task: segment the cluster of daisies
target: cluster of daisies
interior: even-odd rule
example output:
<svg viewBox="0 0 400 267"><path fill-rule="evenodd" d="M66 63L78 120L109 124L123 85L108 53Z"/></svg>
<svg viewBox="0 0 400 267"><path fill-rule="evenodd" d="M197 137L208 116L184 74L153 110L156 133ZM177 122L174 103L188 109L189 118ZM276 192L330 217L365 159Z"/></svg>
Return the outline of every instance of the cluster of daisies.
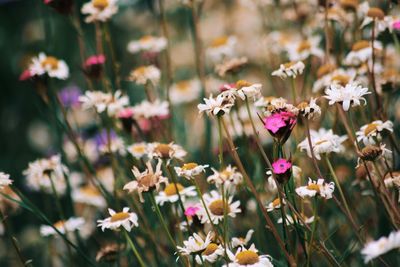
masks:
<svg viewBox="0 0 400 267"><path fill-rule="evenodd" d="M109 58L101 42L110 38L107 24L126 3L116 0L91 0L79 8L85 22L95 26L97 41L96 53L82 60L81 67L88 89L84 91L73 85L57 91L51 89L50 79L66 80L70 78L70 71L66 61L42 52L31 59L20 79L31 82L44 102L55 114L65 132L61 138L62 154L48 153L46 157L30 162L24 171L23 190L43 194L57 203L58 219L46 219L39 232L44 237L63 237L67 246L102 235L116 237L119 242L101 244L96 261L118 261L125 246L120 246L120 239L125 237L138 265L145 266L144 259L150 259L149 253L139 253L151 244L156 252L186 265L251 267L280 266L286 261L293 266L295 260L308 266L323 254L330 264L342 257L334 247L330 249L331 238L343 222L339 220L324 220L325 210L333 210L349 222L346 234L355 238L358 245L347 250L361 255L366 263L385 254L400 247L400 194L400 172L396 170L396 157L399 152L395 134L395 122L389 108L392 95L399 86L398 59L400 22L392 10L370 5L368 1L279 1L278 10L284 23L299 24L302 30L297 31L289 27L263 33L260 48L231 33L200 41L198 19L204 4L202 0L180 1L179 6L192 10L195 58L197 76L174 79L168 62L160 63L164 57L170 60L171 41L166 33L169 27L163 27L163 36L146 34L127 43L124 47L137 64L122 80L141 92L144 98L138 101L136 93L121 86L120 70L112 52ZM389 236L370 241L378 233L359 230L374 228L356 217L361 214L359 203L352 203L353 195L369 205L375 196L377 209L383 209L392 230ZM21 204L31 211L36 209L14 185L9 175L0 172L0 194L7 197L7 205ZM231 4L244 12L275 10L276 0L248 1L241 0ZM46 0L45 4L63 14L74 15L73 1ZM351 181L352 169L339 164L342 160L354 165L356 178ZM65 213L63 203L70 200L75 213ZM263 246L264 231L272 234L273 241ZM247 70L258 68L263 75L247 75ZM264 25L275 25L272 18L261 17ZM393 35L393 44L382 41ZM0 221L0 234L7 230ZM336 38L341 45L335 46Z"/></svg>

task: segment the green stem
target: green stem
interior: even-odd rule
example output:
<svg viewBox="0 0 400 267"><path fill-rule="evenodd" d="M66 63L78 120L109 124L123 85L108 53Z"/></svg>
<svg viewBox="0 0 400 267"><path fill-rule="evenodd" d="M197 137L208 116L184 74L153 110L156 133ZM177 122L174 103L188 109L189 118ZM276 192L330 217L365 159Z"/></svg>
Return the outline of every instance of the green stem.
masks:
<svg viewBox="0 0 400 267"><path fill-rule="evenodd" d="M311 234L308 246L308 254L306 266L310 266L311 252L312 245L314 238L317 226L317 221L318 221L317 217L318 209L318 200L316 195L315 198L313 210L314 221L313 222Z"/></svg>
<svg viewBox="0 0 400 267"><path fill-rule="evenodd" d="M143 260L140 255L136 248L127 231L125 229L124 231L126 239L130 246L137 259L138 260L141 267L145 267L146 266L143 261Z"/></svg>
<svg viewBox="0 0 400 267"><path fill-rule="evenodd" d="M219 141L219 162L222 169L224 165L223 158L223 141L222 128L222 124L221 122L222 118L221 116L217 116L218 125Z"/></svg>

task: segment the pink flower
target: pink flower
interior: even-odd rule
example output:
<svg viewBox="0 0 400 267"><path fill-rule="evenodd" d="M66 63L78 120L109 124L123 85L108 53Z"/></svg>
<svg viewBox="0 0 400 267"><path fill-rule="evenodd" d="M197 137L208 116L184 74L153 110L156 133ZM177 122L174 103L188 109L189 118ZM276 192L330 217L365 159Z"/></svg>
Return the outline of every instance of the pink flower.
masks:
<svg viewBox="0 0 400 267"><path fill-rule="evenodd" d="M291 162L286 160L286 159L281 158L272 163L273 172L276 174L283 174L290 170L292 166Z"/></svg>
<svg viewBox="0 0 400 267"><path fill-rule="evenodd" d="M229 83L221 85L219 89L221 93L222 92L229 90L234 89L236 88L236 84L234 83Z"/></svg>
<svg viewBox="0 0 400 267"><path fill-rule="evenodd" d="M104 64L106 59L104 55L102 54L98 54L100 55L94 55L87 58L84 64L85 67L89 67L93 65L95 65Z"/></svg>
<svg viewBox="0 0 400 267"><path fill-rule="evenodd" d="M25 81L31 78L32 78L32 77L31 73L29 69L28 69L24 71L23 71L19 77L20 82L21 81Z"/></svg>
<svg viewBox="0 0 400 267"><path fill-rule="evenodd" d="M117 117L121 119L125 119L132 118L133 114L133 112L132 108L128 107L129 108L125 108L119 111L119 114L118 112Z"/></svg>
<svg viewBox="0 0 400 267"><path fill-rule="evenodd" d="M392 27L394 30L400 30L400 20L396 20L398 21L393 22Z"/></svg>
<svg viewBox="0 0 400 267"><path fill-rule="evenodd" d="M192 216L196 215L197 211L201 209L197 206L190 206L187 208L186 209L184 214L187 216L194 217Z"/></svg>
<svg viewBox="0 0 400 267"><path fill-rule="evenodd" d="M270 116L265 118L264 121L264 127L268 130L275 134L276 133L282 128L286 126L286 124L283 118L278 114L274 114Z"/></svg>

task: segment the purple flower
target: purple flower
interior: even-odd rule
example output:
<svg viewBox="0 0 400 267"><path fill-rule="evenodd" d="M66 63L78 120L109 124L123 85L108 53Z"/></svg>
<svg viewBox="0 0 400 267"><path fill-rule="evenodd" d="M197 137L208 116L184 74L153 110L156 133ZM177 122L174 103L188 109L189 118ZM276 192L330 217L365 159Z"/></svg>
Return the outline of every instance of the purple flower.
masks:
<svg viewBox="0 0 400 267"><path fill-rule="evenodd" d="M69 107L77 107L80 105L79 98L80 94L81 96L81 91L78 86L73 85L72 86L68 86L62 89L58 94L60 100L64 106Z"/></svg>
<svg viewBox="0 0 400 267"><path fill-rule="evenodd" d="M102 130L102 131L98 133L95 137L95 140L97 147L104 146L108 144L108 137L107 132L106 130ZM111 130L110 133L110 138L111 140L117 137L116 133L115 132Z"/></svg>

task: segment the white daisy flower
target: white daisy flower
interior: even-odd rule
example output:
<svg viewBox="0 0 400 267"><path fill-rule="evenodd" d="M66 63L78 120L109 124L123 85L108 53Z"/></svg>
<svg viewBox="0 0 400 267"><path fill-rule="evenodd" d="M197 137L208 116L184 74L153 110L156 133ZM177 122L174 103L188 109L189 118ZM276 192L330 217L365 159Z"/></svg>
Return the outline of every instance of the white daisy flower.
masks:
<svg viewBox="0 0 400 267"><path fill-rule="evenodd" d="M339 153L344 151L344 146L341 144L347 139L347 135L341 136L335 135L331 129L327 130L321 127L318 131L310 130L311 142L316 159L321 160L321 154L328 154L334 152ZM306 139L299 143L298 148L302 151L307 151L307 155L311 158L312 156L307 137Z"/></svg>
<svg viewBox="0 0 400 267"><path fill-rule="evenodd" d="M154 170L149 160L146 164L147 168L144 172L140 172L136 166L133 167L132 171L136 179L136 180L130 182L126 184L122 189L127 190L130 192L136 191L139 195L141 202L145 202L144 201L142 193L147 192L153 189L159 190L162 183L166 185L168 184L168 179L162 175L161 166L162 162L160 159L157 164Z"/></svg>
<svg viewBox="0 0 400 267"><path fill-rule="evenodd" d="M47 193L53 193L52 186L52 182L54 183L54 187L58 194L64 194L66 189L65 177L63 176L69 174L69 171L67 167L61 163L61 159L60 155L55 155L47 159L40 159L33 162L29 163L28 168L23 173L26 177L27 186L33 190L38 191L42 190Z"/></svg>
<svg viewBox="0 0 400 267"><path fill-rule="evenodd" d="M59 79L64 80L69 77L69 69L65 61L56 58L52 56L48 56L44 53L39 53L38 57L33 57L31 65L30 63L29 69L31 76L36 76L34 75L40 76L46 74L50 77Z"/></svg>
<svg viewBox="0 0 400 267"><path fill-rule="evenodd" d="M196 262L201 266L203 262L207 261L208 262L212 263L216 262L219 257L223 255L224 255L224 248L220 245L211 242L200 255L196 255L195 258Z"/></svg>
<svg viewBox="0 0 400 267"><path fill-rule="evenodd" d="M235 47L237 42L237 38L233 36L223 36L215 39L211 42L210 46L206 49L206 53L207 55L212 61L217 62L222 60L223 59L233 57L235 54Z"/></svg>
<svg viewBox="0 0 400 267"><path fill-rule="evenodd" d="M267 210L267 212L270 212L276 209L280 209L281 207L281 202L279 197L277 198L272 201L266 206ZM282 199L283 205L287 204L286 203L284 199Z"/></svg>
<svg viewBox="0 0 400 267"><path fill-rule="evenodd" d="M147 66L141 66L135 69L130 73L129 80L134 81L138 84L145 85L148 83L152 83L153 85L157 85L159 82L161 77L161 73L159 69L155 66L154 65L151 65Z"/></svg>
<svg viewBox="0 0 400 267"><path fill-rule="evenodd" d="M228 255L229 258L231 262L227 265L223 265L223 267L231 266L232 267L273 267L273 265L271 261L271 257L268 255L260 255L258 254L258 250L256 249L254 244L252 244L248 249L241 247L238 248L235 254L234 254L229 250L227 251Z"/></svg>
<svg viewBox="0 0 400 267"><path fill-rule="evenodd" d="M200 80L194 79L192 80L184 80L176 83L171 86L169 93L170 99L173 104L179 104L188 103L198 99L199 95L201 91L201 85L199 81Z"/></svg>
<svg viewBox="0 0 400 267"><path fill-rule="evenodd" d="M361 101L364 101L364 105L366 104L366 100L363 96L372 93L368 92L368 88L363 87L356 82L350 83L343 87L342 85L334 84L325 90L325 98L329 100L329 105L334 105L332 104L338 103L342 104L344 111L348 111L351 105L353 107L361 105Z"/></svg>
<svg viewBox="0 0 400 267"><path fill-rule="evenodd" d="M370 41L362 40L353 44L352 49L346 56L343 62L346 65L354 66L358 66L372 59L372 49ZM378 41L374 41L374 49L381 50L382 48L382 44Z"/></svg>
<svg viewBox="0 0 400 267"><path fill-rule="evenodd" d="M149 144L149 158L154 158L167 159L169 160L174 159L183 160L187 153L181 146L172 142L168 144L167 144L155 142Z"/></svg>
<svg viewBox="0 0 400 267"><path fill-rule="evenodd" d="M241 184L243 181L243 175L235 169L238 169L229 165L226 168L219 172L213 168L212 169L214 173L214 174L208 177L207 180L208 183L213 183L218 187L219 187L223 184L227 186L232 185L236 185L234 186Z"/></svg>
<svg viewBox="0 0 400 267"><path fill-rule="evenodd" d="M105 208L106 206L106 202L104 198L101 193L95 186L89 184L73 190L72 195L72 199L73 199L75 203L80 203L100 208Z"/></svg>
<svg viewBox="0 0 400 267"><path fill-rule="evenodd" d="M319 179L316 181L311 180L311 178L309 178L308 185L306 186L302 186L295 189L296 193L301 197L303 198L307 196L309 197L313 197L317 195L321 196L323 198L328 199L332 198L333 190L334 192L335 185L333 182L327 183L325 183L324 179Z"/></svg>
<svg viewBox="0 0 400 267"><path fill-rule="evenodd" d="M207 246L211 244L212 235L210 231L204 239L199 235L195 233L191 236L187 240L183 241L183 246L177 246L178 252L182 255L186 255L197 254L202 252L206 250Z"/></svg>
<svg viewBox="0 0 400 267"><path fill-rule="evenodd" d="M135 53L143 51L155 53L158 53L162 51L166 48L167 44L167 39L163 37L157 37L149 35L145 35L147 36L144 36L138 40L131 41L128 43L127 50L131 53L135 54Z"/></svg>
<svg viewBox="0 0 400 267"><path fill-rule="evenodd" d="M205 103L203 105L202 103L197 105L200 114L204 112L209 116L214 115L214 116L221 115L226 114L224 113L229 113L231 108L234 104L234 101L231 99L227 99L224 95L220 94L215 99L211 94L209 98L204 98Z"/></svg>
<svg viewBox="0 0 400 267"><path fill-rule="evenodd" d="M208 165L198 165L197 163L191 162L190 163L186 163L184 164L180 167L174 167L175 171L179 177L180 176L187 178L188 180L195 178L195 176L196 176L206 171L204 170L210 166Z"/></svg>
<svg viewBox="0 0 400 267"><path fill-rule="evenodd" d="M316 102L317 99L315 98L311 98L309 102L304 102L300 103L297 107L299 111L299 115L300 114L308 119L315 119L320 117L321 115L321 109L317 103Z"/></svg>
<svg viewBox="0 0 400 267"><path fill-rule="evenodd" d="M307 59L307 58L311 56L315 56L319 58L321 58L325 55L323 51L319 46L321 39L319 36L314 36L301 41L295 41L288 43L286 47L290 61L303 61Z"/></svg>
<svg viewBox="0 0 400 267"><path fill-rule="evenodd" d="M49 235L55 236L59 234L54 230L54 226L60 233L64 234L73 232L77 230L81 230L82 226L85 224L85 220L83 218L79 217L72 217L65 221L59 221L54 224L53 225L53 227L46 225L42 225L40 228L40 234L43 236L51 236Z"/></svg>
<svg viewBox="0 0 400 267"><path fill-rule="evenodd" d="M303 73L305 66L303 62L302 61L298 61L296 62L290 62L283 64L280 65L279 69L273 71L271 75L280 77L282 79L286 79L287 77L291 77L295 78Z"/></svg>
<svg viewBox="0 0 400 267"><path fill-rule="evenodd" d="M224 219L224 203L221 195L216 191L214 190L209 193L204 194L203 197L206 207L202 206L201 211L200 209L198 215L200 218L202 223L210 223L207 213L205 208L207 208L213 224L217 224ZM237 214L241 212L240 205L240 201L233 202L233 197L231 196L225 201L226 215L229 217L235 218Z"/></svg>
<svg viewBox="0 0 400 267"><path fill-rule="evenodd" d="M373 259L374 259L390 251L391 250L400 248L400 231L396 231L398 232L391 232L389 236L387 237L382 237L375 241L370 241L372 242L367 243L361 251L362 256L363 254L364 259L364 263L367 263Z"/></svg>
<svg viewBox="0 0 400 267"><path fill-rule="evenodd" d="M245 237L246 238L240 237L233 237L231 240L231 246L234 248L241 246L241 247L245 246L249 243L254 232L253 228L252 230L251 228L247 233Z"/></svg>
<svg viewBox="0 0 400 267"><path fill-rule="evenodd" d="M0 172L0 190L1 190L6 186L8 186L12 184L13 182L14 181L9 178L10 176L10 175L3 172Z"/></svg>
<svg viewBox="0 0 400 267"><path fill-rule="evenodd" d="M88 23L99 21L104 22L108 20L115 14L118 12L118 8L117 1L119 0L92 0L89 2L84 4L81 9L82 14L87 15L89 15L85 18L85 22Z"/></svg>
<svg viewBox="0 0 400 267"><path fill-rule="evenodd" d="M362 141L366 145L374 145L381 141L382 139L382 135L386 132L393 132L393 124L394 123L389 120L388 120L384 122L380 120L376 120L372 122L361 127L359 131L356 132L357 140L358 141Z"/></svg>
<svg viewBox="0 0 400 267"><path fill-rule="evenodd" d="M384 32L387 28L391 33L392 31L392 25L395 20L393 16L385 16L384 11L379 8L373 7L368 10L366 15L360 27L361 28L363 28L369 25L373 22L375 23L375 32L377 35L382 32Z"/></svg>
<svg viewBox="0 0 400 267"><path fill-rule="evenodd" d="M334 65L327 64L320 67L317 72L318 79L314 82L312 90L313 93L316 93L327 88L332 84L336 84L345 85L354 82L357 74L356 70L352 68L350 69L336 68Z"/></svg>
<svg viewBox="0 0 400 267"><path fill-rule="evenodd" d="M107 227L107 229L116 230L122 226L126 231L130 232L133 227L138 227L138 216L133 212L129 212L129 208L128 207L124 207L122 212L118 212L118 213L113 210L109 208L108 211L111 216L103 220L98 220L98 227L102 227L101 228L103 232Z"/></svg>
<svg viewBox="0 0 400 267"><path fill-rule="evenodd" d="M259 83L257 83L253 84L244 80L240 80L236 82L236 94L243 100L252 98L254 102L255 100L261 97L261 93L262 85Z"/></svg>
<svg viewBox="0 0 400 267"><path fill-rule="evenodd" d="M127 148L128 153L132 155L135 159L140 159L146 155L148 154L148 144L144 142L138 142L140 143L136 143L129 146Z"/></svg>
<svg viewBox="0 0 400 267"><path fill-rule="evenodd" d="M109 116L114 116L125 107L129 104L129 100L128 96L123 96L121 91L117 90L113 95L109 93L105 93L98 91L86 91L85 94L79 97L79 101L81 102L84 109L88 109L93 108L99 113L106 111Z"/></svg>
<svg viewBox="0 0 400 267"><path fill-rule="evenodd" d="M173 203L178 201L179 199L179 195L180 195L182 202L184 202L185 201L187 197L193 197L197 195L196 191L195 186L184 187L182 184L178 183L174 184L175 183L171 183L166 186L164 190L159 192L159 193L155 198L158 205L159 203L161 207L166 202L168 202ZM179 194L178 196L177 189L179 193Z"/></svg>
<svg viewBox="0 0 400 267"><path fill-rule="evenodd" d="M152 102L145 100L138 104L132 107L133 115L135 119L145 118L147 119L156 117L157 118L165 118L169 116L169 105L167 101L162 101L158 99L157 99Z"/></svg>

